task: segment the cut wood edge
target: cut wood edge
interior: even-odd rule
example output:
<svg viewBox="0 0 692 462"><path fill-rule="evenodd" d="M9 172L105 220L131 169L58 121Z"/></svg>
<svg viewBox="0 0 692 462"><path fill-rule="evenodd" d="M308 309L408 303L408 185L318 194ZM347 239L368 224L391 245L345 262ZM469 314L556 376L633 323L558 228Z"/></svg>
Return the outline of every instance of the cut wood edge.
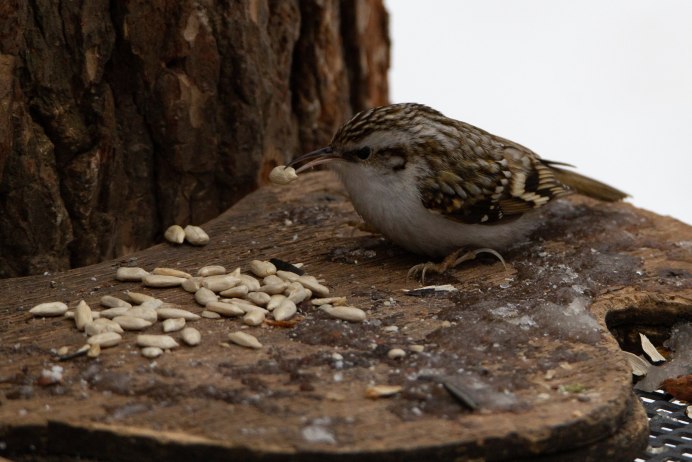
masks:
<svg viewBox="0 0 692 462"><path fill-rule="evenodd" d="M290 452L267 444L261 450L228 442L172 431L158 431L140 427L94 423L83 424L52 419L43 421L33 421L14 426L0 425L0 436L7 444L6 455L32 454L36 455L73 455L79 453L80 457L92 457L99 460L136 460L148 455L173 462L193 460L268 460L284 461L303 460L310 461L337 456L343 461L382 462L389 460L430 460L463 455L471 457L482 456L493 449L480 440L475 448L451 444L416 447L407 450L405 454L398 451L388 455L375 448L369 451L345 451L335 447L326 450L316 445L315 450ZM572 462L591 460L631 461L645 448L648 441L648 425L645 412L633 392L614 432L598 440L585 442L569 451L541 455L542 462ZM509 453L495 460L513 460L518 462L535 460L535 455ZM536 450L542 445L537 442ZM502 455L493 453L494 458Z"/></svg>

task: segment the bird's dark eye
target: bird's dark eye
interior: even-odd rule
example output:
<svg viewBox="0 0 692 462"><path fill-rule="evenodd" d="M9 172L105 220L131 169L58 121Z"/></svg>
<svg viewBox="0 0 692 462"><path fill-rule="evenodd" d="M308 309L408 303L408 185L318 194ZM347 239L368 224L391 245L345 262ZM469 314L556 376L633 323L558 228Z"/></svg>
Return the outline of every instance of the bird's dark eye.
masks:
<svg viewBox="0 0 692 462"><path fill-rule="evenodd" d="M369 158L372 152L372 150L370 147L366 146L355 151L355 155L361 160L365 160Z"/></svg>

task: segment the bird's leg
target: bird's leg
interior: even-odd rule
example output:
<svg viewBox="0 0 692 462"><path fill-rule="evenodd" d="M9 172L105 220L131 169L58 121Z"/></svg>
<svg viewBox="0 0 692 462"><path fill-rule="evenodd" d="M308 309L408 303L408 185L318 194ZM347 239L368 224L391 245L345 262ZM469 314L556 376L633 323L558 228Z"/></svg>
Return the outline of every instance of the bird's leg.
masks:
<svg viewBox="0 0 692 462"><path fill-rule="evenodd" d="M463 255L460 255L464 249L464 247L453 252L438 264L431 262L424 263L413 266L408 273L408 277L417 276L419 273L421 277L421 282L424 282L426 271L432 271L441 274L451 268L455 267L463 262L475 259L480 253L488 253L496 257L503 265L506 270L506 265L502 256L495 250L488 248L483 248L465 252Z"/></svg>
<svg viewBox="0 0 692 462"><path fill-rule="evenodd" d="M378 230L366 222L362 221L357 221L349 220L346 224L354 228L353 232L358 231L371 234L380 234Z"/></svg>

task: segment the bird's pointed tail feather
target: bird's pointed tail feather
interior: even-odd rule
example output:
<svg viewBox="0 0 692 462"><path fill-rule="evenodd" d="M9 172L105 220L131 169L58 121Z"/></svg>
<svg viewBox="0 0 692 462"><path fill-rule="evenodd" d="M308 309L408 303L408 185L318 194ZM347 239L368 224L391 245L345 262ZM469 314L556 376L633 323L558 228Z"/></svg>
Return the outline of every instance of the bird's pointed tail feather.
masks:
<svg viewBox="0 0 692 462"><path fill-rule="evenodd" d="M558 181L569 187L580 194L603 201L612 202L621 200L629 196L629 195L613 187L601 182L572 171L556 167L549 163L550 167Z"/></svg>

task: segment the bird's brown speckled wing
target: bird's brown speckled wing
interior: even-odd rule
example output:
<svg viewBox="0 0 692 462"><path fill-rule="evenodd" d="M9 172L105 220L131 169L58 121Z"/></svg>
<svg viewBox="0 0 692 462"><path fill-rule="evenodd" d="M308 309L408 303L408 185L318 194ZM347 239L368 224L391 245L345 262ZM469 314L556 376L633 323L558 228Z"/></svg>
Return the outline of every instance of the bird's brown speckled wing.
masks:
<svg viewBox="0 0 692 462"><path fill-rule="evenodd" d="M533 152L513 142L494 136L475 128L464 124L468 130L458 150L449 154L449 158L431 156L429 163L431 175L419 179L422 202L426 207L447 217L464 223L485 224L497 224L511 220L530 210L543 206L554 198L569 194L571 190L557 180L550 167L551 162L542 160Z"/></svg>

